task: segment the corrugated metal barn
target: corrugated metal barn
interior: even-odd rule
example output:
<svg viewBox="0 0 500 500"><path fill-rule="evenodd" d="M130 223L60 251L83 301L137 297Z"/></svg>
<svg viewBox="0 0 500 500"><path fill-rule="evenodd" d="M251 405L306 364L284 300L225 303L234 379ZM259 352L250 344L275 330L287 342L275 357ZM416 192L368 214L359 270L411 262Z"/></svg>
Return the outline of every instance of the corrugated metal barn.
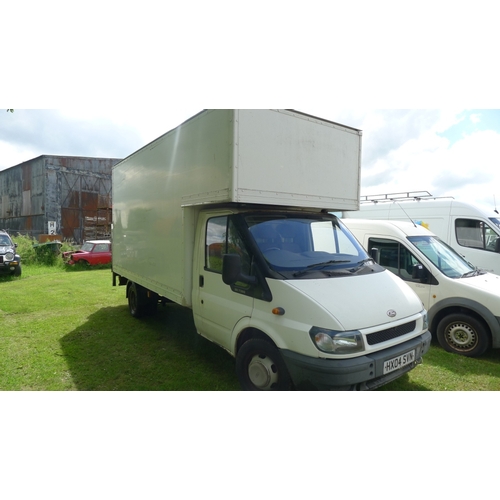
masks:
<svg viewBox="0 0 500 500"><path fill-rule="evenodd" d="M80 243L86 239L109 237L111 220L111 169L120 159L42 155L15 166L0 171L0 229L6 229L13 234L26 234L38 239L43 235L59 235L62 239Z"/></svg>

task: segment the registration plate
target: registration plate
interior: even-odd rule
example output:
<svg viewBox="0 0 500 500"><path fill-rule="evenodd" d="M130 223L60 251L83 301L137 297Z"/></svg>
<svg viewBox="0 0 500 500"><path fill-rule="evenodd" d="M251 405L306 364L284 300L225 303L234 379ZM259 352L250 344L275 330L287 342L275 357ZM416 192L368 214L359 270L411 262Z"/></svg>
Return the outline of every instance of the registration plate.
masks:
<svg viewBox="0 0 500 500"><path fill-rule="evenodd" d="M399 369L415 361L415 350L408 352L397 357L391 359L384 362L383 375Z"/></svg>

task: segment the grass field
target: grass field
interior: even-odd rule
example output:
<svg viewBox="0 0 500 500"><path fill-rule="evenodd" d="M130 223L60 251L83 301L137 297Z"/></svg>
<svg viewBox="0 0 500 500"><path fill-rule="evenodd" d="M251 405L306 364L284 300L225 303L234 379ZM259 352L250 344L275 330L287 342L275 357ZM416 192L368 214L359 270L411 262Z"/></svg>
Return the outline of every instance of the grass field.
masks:
<svg viewBox="0 0 500 500"><path fill-rule="evenodd" d="M139 320L130 317L123 287L112 287L111 269L66 270L60 267L24 265L22 278L0 278L0 390L5 391L208 391L239 391L232 357L223 350L196 334L190 311L173 304L159 308L157 316ZM421 365L408 374L380 389L406 391L488 391L500 389L500 350L491 350L482 358L472 359L447 353L434 344Z"/></svg>

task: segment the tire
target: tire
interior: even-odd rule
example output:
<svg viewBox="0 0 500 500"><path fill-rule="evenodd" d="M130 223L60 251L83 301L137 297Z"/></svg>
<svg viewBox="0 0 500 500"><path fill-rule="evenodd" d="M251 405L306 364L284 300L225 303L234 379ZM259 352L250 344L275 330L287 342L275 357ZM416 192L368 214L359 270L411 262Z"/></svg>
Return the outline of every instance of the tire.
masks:
<svg viewBox="0 0 500 500"><path fill-rule="evenodd" d="M442 319L439 324L437 330L437 338L441 346L447 351L453 353L461 354L468 357L476 357L484 354L490 345L490 339L488 331L484 324L470 315L457 313L458 314L451 314Z"/></svg>
<svg viewBox="0 0 500 500"><path fill-rule="evenodd" d="M158 295L152 292L150 297L147 296L147 290L143 287L130 281L128 292L128 301L129 311L132 316L136 318L140 318L146 315L154 314L157 309L158 299Z"/></svg>
<svg viewBox="0 0 500 500"><path fill-rule="evenodd" d="M136 284L131 281L128 291L128 301L129 311L131 315L135 318L139 318L143 317L146 312L146 308L144 302L144 297L143 288Z"/></svg>
<svg viewBox="0 0 500 500"><path fill-rule="evenodd" d="M292 381L285 364L277 348L267 341L259 339L250 339L243 344L237 353L236 362L236 372L241 386L243 390L290 390L292 387Z"/></svg>
<svg viewBox="0 0 500 500"><path fill-rule="evenodd" d="M22 271L21 264L18 264L18 265L14 271L13 275L16 277L20 277L22 273Z"/></svg>

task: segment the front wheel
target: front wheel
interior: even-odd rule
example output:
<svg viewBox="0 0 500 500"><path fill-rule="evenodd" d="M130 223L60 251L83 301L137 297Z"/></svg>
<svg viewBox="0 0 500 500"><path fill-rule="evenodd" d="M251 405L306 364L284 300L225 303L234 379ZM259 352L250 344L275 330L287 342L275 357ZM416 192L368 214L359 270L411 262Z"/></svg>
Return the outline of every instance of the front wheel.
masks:
<svg viewBox="0 0 500 500"><path fill-rule="evenodd" d="M439 324L437 330L437 338L440 344L446 351L459 354L470 357L476 357L482 355L489 348L490 342L489 334L483 323L471 316L464 314L451 314L442 319Z"/></svg>
<svg viewBox="0 0 500 500"><path fill-rule="evenodd" d="M252 339L245 342L238 352L236 359L236 372L242 389L247 390L288 390L292 388L291 378L284 362L278 350L269 342L259 339Z"/></svg>

